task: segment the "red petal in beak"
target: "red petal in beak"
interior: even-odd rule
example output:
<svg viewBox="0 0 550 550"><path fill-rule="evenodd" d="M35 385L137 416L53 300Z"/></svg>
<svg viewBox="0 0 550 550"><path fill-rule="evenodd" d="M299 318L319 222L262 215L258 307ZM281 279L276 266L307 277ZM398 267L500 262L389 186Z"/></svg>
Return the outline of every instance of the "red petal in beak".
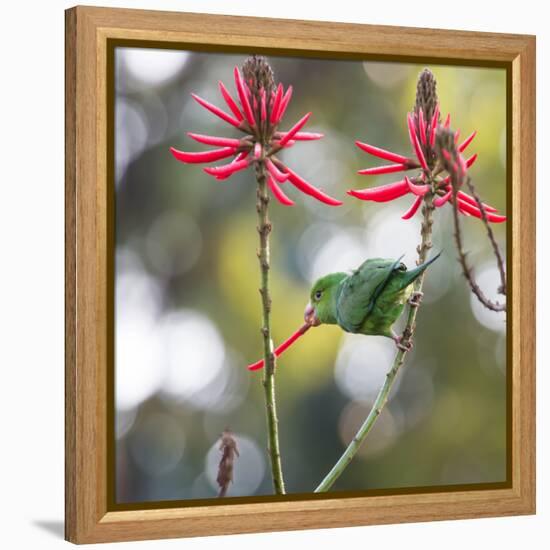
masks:
<svg viewBox="0 0 550 550"><path fill-rule="evenodd" d="M286 349L290 347L293 343L310 329L312 325L307 322L303 325L293 334L279 346L273 351L276 357L280 356ZM263 359L252 364L248 365L247 369L252 371L262 369L264 366L264 361Z"/></svg>

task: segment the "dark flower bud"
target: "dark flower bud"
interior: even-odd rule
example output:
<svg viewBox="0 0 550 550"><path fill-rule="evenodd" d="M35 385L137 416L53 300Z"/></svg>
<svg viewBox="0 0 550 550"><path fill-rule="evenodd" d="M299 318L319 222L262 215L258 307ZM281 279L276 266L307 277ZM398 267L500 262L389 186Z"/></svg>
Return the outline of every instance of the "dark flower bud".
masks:
<svg viewBox="0 0 550 550"><path fill-rule="evenodd" d="M252 94L259 99L262 88L269 99L271 97L271 93L275 91L275 84L274 73L266 58L264 56L256 55L250 55L245 61L242 67L242 71L245 83L247 84Z"/></svg>
<svg viewBox="0 0 550 550"><path fill-rule="evenodd" d="M438 104L438 99L436 89L436 80L432 72L426 67L419 76L417 86L416 101L414 111L419 116L421 110L423 112L424 120L431 121L436 109L436 105Z"/></svg>

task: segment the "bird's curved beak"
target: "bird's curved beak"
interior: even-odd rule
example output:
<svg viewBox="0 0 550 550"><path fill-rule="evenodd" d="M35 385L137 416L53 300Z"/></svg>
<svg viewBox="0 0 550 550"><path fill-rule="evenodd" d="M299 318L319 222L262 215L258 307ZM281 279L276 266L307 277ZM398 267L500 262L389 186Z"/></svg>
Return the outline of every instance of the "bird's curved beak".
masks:
<svg viewBox="0 0 550 550"><path fill-rule="evenodd" d="M321 324L321 323L317 317L316 314L314 307L309 303L308 303L304 311L304 320L308 325L313 326L317 326Z"/></svg>

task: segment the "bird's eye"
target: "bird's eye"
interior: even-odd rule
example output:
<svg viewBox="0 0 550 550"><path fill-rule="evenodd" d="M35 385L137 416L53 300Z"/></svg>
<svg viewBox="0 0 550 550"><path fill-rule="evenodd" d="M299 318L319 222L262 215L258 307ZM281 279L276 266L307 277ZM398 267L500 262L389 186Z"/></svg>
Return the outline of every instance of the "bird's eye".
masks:
<svg viewBox="0 0 550 550"><path fill-rule="evenodd" d="M322 291L316 291L315 295L315 299L317 300L321 300L320 299L322 295Z"/></svg>

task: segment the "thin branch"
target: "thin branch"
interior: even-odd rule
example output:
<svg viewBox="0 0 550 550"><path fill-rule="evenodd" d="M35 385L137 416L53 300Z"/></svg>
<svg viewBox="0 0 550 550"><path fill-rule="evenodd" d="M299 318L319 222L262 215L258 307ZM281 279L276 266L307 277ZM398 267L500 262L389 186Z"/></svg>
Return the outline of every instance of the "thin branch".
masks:
<svg viewBox="0 0 550 550"><path fill-rule="evenodd" d="M337 462L315 490L316 493L328 491L350 463L358 451L380 415L386 403L393 384L400 369L404 363L408 351L411 347L416 326L416 319L419 307L417 303L409 307L407 322L401 338L401 346L395 357L392 365L368 415L348 446ZM427 261L428 252L432 247L433 204L433 194L429 193L424 196L423 217L421 232L421 242L417 249L418 255L417 266ZM414 292L422 293L425 272L416 281L414 285Z"/></svg>
<svg viewBox="0 0 550 550"><path fill-rule="evenodd" d="M270 460L272 477L274 489L277 494L285 494L285 488L281 463L275 390L275 356L273 352L273 345L270 322L271 302L269 287L270 253L269 237L272 227L268 215L268 208L269 198L267 184L267 176L265 162L262 160L254 165L258 184L257 194L258 230L260 238L260 246L258 254L261 274L261 283L260 292L262 300L262 326L261 330L264 346L264 362L265 366L263 378L263 382L266 410L268 438L268 449Z"/></svg>
<svg viewBox="0 0 550 550"><path fill-rule="evenodd" d="M462 157L455 143L455 133L449 128L439 128L436 137L436 145L438 160L449 174L452 194L451 202L453 210L454 232L454 237L458 255L458 260L462 268L463 273L473 293L486 308L495 312L506 311L506 304L490 300L480 288L475 279L472 268L468 263L464 245L459 212L459 191L465 180L481 213L481 218L487 230L488 237L492 245L500 274L501 284L498 290L501 294L506 295L506 276L503 259L488 220L486 209L467 174L467 164Z"/></svg>
<svg viewBox="0 0 550 550"><path fill-rule="evenodd" d="M498 244L494 236L494 233L492 227L487 218L485 207L482 202L472 182L470 177L467 177L466 183L472 195L476 201L486 228L488 237L491 243L493 249L500 275L501 285L499 289L499 293L506 296L507 290L507 282L504 261Z"/></svg>
<svg viewBox="0 0 550 550"><path fill-rule="evenodd" d="M506 311L506 303L502 304L491 300L486 296L477 283L472 270L467 260L467 254L464 249L460 218L458 208L458 191L460 184L459 177L451 172L452 197L452 201L454 228L454 234L455 242L458 254L458 259L465 277L473 293L486 308L496 312ZM501 276L502 285L500 290L505 294L506 286L506 282L502 258L492 231L487 220L485 210L477 194L474 197L480 208L482 214L482 218L488 230L489 237L494 247ZM471 191L476 192L467 177L468 185Z"/></svg>

